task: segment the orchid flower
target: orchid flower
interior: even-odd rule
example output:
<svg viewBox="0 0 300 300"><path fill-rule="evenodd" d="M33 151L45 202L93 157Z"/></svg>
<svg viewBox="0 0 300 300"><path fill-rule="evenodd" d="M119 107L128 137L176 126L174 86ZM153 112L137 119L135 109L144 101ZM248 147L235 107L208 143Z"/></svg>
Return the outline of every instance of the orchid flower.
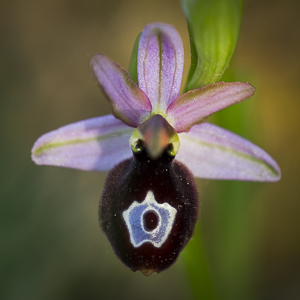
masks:
<svg viewBox="0 0 300 300"><path fill-rule="evenodd" d="M201 178L260 181L277 181L280 177L280 169L274 160L262 149L239 136L205 121L211 114L232 105L247 99L254 94L254 87L247 82L218 82L180 94L184 60L183 46L180 36L172 26L159 23L147 25L139 37L137 59L137 70L138 84L136 84L127 71L104 54L96 54L91 61L92 73L111 105L113 114L94 118L70 124L43 135L35 143L32 150L32 160L39 165L48 165L73 168L89 171L110 171L104 189L100 206L100 222L112 245L117 256L134 271L139 270L146 275L163 270L173 263L191 236L197 218L198 198L193 176Z"/></svg>
<svg viewBox="0 0 300 300"><path fill-rule="evenodd" d="M264 151L250 142L234 134L205 121L209 115L226 107L244 100L252 96L254 92L254 87L247 83L238 82L228 83L220 82L209 85L203 88L190 91L178 97L181 85L184 60L184 54L181 40L177 32L171 26L162 24L153 24L146 26L140 38L138 56L138 76L139 86L136 85L125 70L115 62L103 54L95 55L92 59L91 64L93 75L105 93L112 107L113 115L102 116L78 122L65 126L46 134L39 138L32 149L32 160L39 165L49 165L79 169L89 171L107 171L123 160L132 156L132 152L129 145L129 139L136 128L152 118L151 124L157 120L164 123L160 130L173 126L172 134L178 133L180 144L176 159L182 162L193 172L194 176L201 178L264 181L277 181L280 176L280 170L275 161ZM166 141L157 139L161 146L165 145ZM154 129L153 134L158 134ZM160 135L164 134L159 130Z"/></svg>

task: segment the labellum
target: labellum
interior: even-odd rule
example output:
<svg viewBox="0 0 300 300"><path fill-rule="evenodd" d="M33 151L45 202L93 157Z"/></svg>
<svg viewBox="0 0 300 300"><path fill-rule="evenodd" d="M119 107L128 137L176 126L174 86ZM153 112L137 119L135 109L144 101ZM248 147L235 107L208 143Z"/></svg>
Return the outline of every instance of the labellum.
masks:
<svg viewBox="0 0 300 300"><path fill-rule="evenodd" d="M173 132L166 126L166 122L161 116L153 116L140 131L141 137L133 146L133 157L123 161L117 165L109 172L101 199L99 213L100 223L118 258L133 271L140 271L147 276L154 272L164 271L174 263L192 235L197 218L198 210L198 195L196 185L191 172L181 163L174 159L174 145L170 143L160 151L159 156L154 158L149 153L153 153L151 145L147 139L141 139L149 136L152 131L157 141L164 142L159 136L164 136L166 131ZM158 154L156 144L154 153Z"/></svg>

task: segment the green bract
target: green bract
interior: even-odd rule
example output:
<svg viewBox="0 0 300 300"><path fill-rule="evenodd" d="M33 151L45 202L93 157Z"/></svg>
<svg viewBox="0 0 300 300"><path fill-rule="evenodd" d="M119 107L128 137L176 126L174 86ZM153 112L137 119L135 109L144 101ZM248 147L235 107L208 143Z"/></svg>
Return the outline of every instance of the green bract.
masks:
<svg viewBox="0 0 300 300"><path fill-rule="evenodd" d="M186 90L198 88L217 82L222 76L228 66L237 42L241 17L241 0L200 0L196 1L192 0L182 0L181 2L183 11L188 24L190 38L191 54L191 63L186 86Z"/></svg>

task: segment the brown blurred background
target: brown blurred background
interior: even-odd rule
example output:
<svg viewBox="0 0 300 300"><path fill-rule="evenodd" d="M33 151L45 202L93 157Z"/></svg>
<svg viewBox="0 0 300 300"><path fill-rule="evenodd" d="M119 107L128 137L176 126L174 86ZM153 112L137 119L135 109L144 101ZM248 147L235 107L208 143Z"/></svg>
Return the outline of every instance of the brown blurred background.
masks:
<svg viewBox="0 0 300 300"><path fill-rule="evenodd" d="M104 235L99 229L97 212L99 200L106 175L52 167L37 167L30 161L30 150L35 140L44 133L75 121L110 113L110 109L103 96L90 76L89 61L93 53L104 52L127 69L134 40L145 24L158 21L173 24L182 36L186 55L186 72L189 60L188 35L178 0L154 0L150 1L134 0L26 0L7 0L0 3L0 47L1 155L0 254L0 298L5 300L34 299L184 299L192 298L183 258L168 271L145 278L140 274L130 272L115 257ZM231 66L256 87L252 122L257 134L252 140L263 148L275 158L281 167L283 175L280 183L262 184L251 206L251 221L259 234L255 248L256 258L255 291L256 299L300 299L300 161L299 120L300 102L298 78L300 71L300 1L268 1L250 0L245 2L239 42ZM201 216L209 220L212 209L204 196ZM205 190L211 181L198 181L199 187Z"/></svg>

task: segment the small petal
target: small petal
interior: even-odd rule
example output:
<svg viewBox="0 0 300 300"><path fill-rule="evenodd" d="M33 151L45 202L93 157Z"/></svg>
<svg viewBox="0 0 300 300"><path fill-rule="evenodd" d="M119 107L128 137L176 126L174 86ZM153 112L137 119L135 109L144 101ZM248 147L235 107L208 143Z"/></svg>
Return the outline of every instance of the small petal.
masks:
<svg viewBox="0 0 300 300"><path fill-rule="evenodd" d="M168 120L177 132L181 132L186 131L195 124L203 122L211 114L229 106L247 99L254 94L255 88L248 83L242 82L233 82L229 83L219 82L199 89L193 90L186 93L177 98L169 107L167 110L167 114Z"/></svg>
<svg viewBox="0 0 300 300"><path fill-rule="evenodd" d="M129 126L136 127L146 119L150 115L152 108L151 104L148 98L141 89L140 90L131 78L126 70L125 70L119 65L108 57L102 54L96 54L91 61L91 67L94 77L107 96L109 101L112 106L114 116L120 119Z"/></svg>
<svg viewBox="0 0 300 300"><path fill-rule="evenodd" d="M202 124L193 126L189 132L179 134L181 146L179 150L176 158L187 166L196 177L214 179L248 180L251 181L278 181L281 176L280 169L277 164L265 151L248 141L228 131L209 123Z"/></svg>
<svg viewBox="0 0 300 300"><path fill-rule="evenodd" d="M32 149L32 160L39 165L48 165L73 168L90 171L104 171L109 170L115 165L123 160L132 156L132 152L129 143L129 139L134 130L133 128L127 126L122 122L111 115L107 115L78 122L64 126L58 129L45 134L36 141Z"/></svg>
<svg viewBox="0 0 300 300"><path fill-rule="evenodd" d="M159 23L155 23L146 26L140 37L138 53L138 62L137 66L138 70L138 75L139 87L144 91L151 101L154 113L164 113L169 105L179 95L182 77L184 61L184 55L182 41L177 31L172 26Z"/></svg>

